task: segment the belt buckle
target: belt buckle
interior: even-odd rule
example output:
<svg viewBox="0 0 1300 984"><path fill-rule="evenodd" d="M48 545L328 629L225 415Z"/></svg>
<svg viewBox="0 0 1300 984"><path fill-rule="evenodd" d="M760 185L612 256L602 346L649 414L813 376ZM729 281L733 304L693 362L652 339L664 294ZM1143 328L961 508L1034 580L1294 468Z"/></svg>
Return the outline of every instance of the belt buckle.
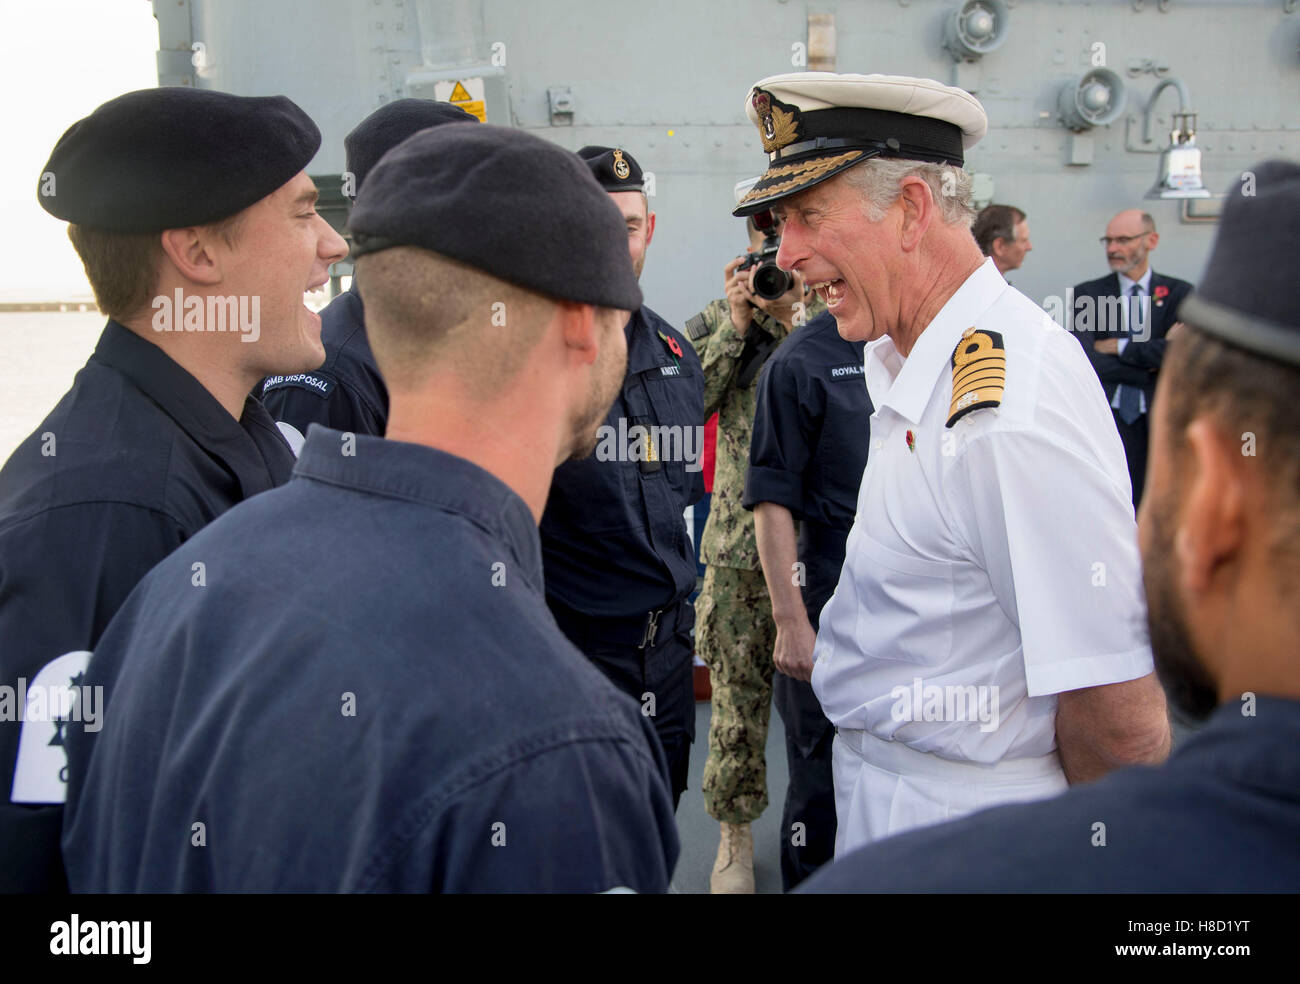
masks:
<svg viewBox="0 0 1300 984"><path fill-rule="evenodd" d="M637 649L643 650L654 643L658 627L658 621L664 610L654 610L648 614L646 626L642 641Z"/></svg>

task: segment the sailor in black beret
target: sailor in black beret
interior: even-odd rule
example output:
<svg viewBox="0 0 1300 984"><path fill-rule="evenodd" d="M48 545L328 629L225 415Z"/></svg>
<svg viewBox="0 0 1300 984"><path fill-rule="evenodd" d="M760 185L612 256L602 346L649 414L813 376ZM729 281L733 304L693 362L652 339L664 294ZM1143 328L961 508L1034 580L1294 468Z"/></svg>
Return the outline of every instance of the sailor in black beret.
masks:
<svg viewBox="0 0 1300 984"><path fill-rule="evenodd" d="M439 128L418 133L384 155L359 194L349 222L355 258L398 245L418 246L468 264L491 275L552 298L632 311L641 306L641 293L625 247L622 222L609 222L613 207L580 159L542 140L505 128L482 124L476 127ZM514 225L536 230L536 235L501 234L502 217Z"/></svg>
<svg viewBox="0 0 1300 984"><path fill-rule="evenodd" d="M5 597L25 599L21 604L0 603L0 683L63 687L78 679L110 618L146 571L231 505L288 479L294 457L251 389L269 372L297 373L320 363L319 319L303 304L303 293L327 282L329 265L345 256L345 243L313 209L317 189L304 171L320 143L319 130L301 109L283 96L253 98L179 87L144 90L114 98L66 130L38 179L38 201L51 214L66 221L101 310L110 317L93 354L67 394L7 462L0 477L0 579ZM0 856L14 860L0 871L0 891L62 889L59 832L67 775L61 722L30 720L0 724L0 774L11 793L0 802Z"/></svg>
<svg viewBox="0 0 1300 984"><path fill-rule="evenodd" d="M371 169L387 151L420 130L452 122L478 123L478 119L452 103L416 98L402 98L386 104L373 112L364 119L345 137L346 169L352 177L351 190L344 191L354 198Z"/></svg>
<svg viewBox="0 0 1300 984"><path fill-rule="evenodd" d="M646 251L654 235L656 215L649 207L649 201L645 189L643 172L631 154L622 149L597 146L585 146L577 153L584 160L599 184L607 191L624 216L629 238L628 246L638 280L644 268Z"/></svg>
<svg viewBox="0 0 1300 984"><path fill-rule="evenodd" d="M90 681L118 667L140 685L120 689L103 731L74 744L66 854L72 885L77 890L376 891L665 891L679 849L658 741L640 706L616 690L560 632L546 608L537 526L557 464L590 455L599 425L623 379L627 313L641 304L618 211L577 156L528 133L480 124L423 129L383 156L362 185L352 217L368 334L390 396L387 439L312 426L289 484L228 513L171 557L136 595L122 630L95 656ZM201 800L210 829L225 831L219 859L173 846ZM322 696L342 693L344 715L322 728ZM238 700L237 727L230 727L231 694L274 693L276 700ZM274 811L248 792L270 783L281 789ZM207 589L196 593L187 574L196 562L211 571ZM133 778L125 799L116 773L130 766ZM268 852L286 863L261 864Z"/></svg>
<svg viewBox="0 0 1300 984"><path fill-rule="evenodd" d="M603 440L592 457L557 468L541 530L548 602L562 630L610 680L641 703L650 694L654 704L652 720L667 757L675 806L686 786L694 724L692 608L687 599L695 587L696 567L683 512L704 495L700 461L704 418L703 376L698 356L682 334L647 306L638 306L624 327L629 357L623 383L602 427ZM639 278L655 228L655 214L649 210L640 166L626 149L588 146L577 152L624 217L626 242L609 248L630 256Z"/></svg>
<svg viewBox="0 0 1300 984"><path fill-rule="evenodd" d="M387 417L388 394L366 336L363 306L355 277L350 286L321 311L321 337L326 356L319 369L312 372L274 375L265 380L260 391L262 400L296 454L311 423L317 423L345 432L383 436ZM419 130L448 123L478 123L477 118L450 103L407 97L385 104L362 120L345 138L346 170L343 179L343 193L353 199L372 168L385 153Z"/></svg>
<svg viewBox="0 0 1300 984"><path fill-rule="evenodd" d="M300 108L284 96L248 97L186 87L166 87L129 92L100 106L90 116L72 125L58 141L41 175L37 199L49 214L81 226L113 232L144 233L204 224L227 218L270 194L303 170L319 148L321 138L317 126Z"/></svg>
<svg viewBox="0 0 1300 984"><path fill-rule="evenodd" d="M589 145L578 150L578 155L585 160L599 183L609 192L620 192L629 191L644 192L644 178L641 168L631 154L623 149Z"/></svg>

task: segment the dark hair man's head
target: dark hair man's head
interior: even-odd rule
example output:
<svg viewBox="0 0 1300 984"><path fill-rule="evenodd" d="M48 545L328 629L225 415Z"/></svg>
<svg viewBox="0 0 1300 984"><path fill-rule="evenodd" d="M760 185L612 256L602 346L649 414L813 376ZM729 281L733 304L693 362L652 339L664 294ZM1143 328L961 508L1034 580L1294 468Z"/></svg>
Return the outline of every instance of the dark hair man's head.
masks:
<svg viewBox="0 0 1300 984"><path fill-rule="evenodd" d="M69 224L69 235L82 260L102 311L158 345L188 368L218 365L212 377L229 378L231 392L247 391L264 375L313 369L323 361L319 318L304 306L303 293L327 283L329 266L346 255L346 244L314 210L317 189L305 170L320 144L320 131L302 109L283 96L249 97L179 86L135 91L106 102L62 134L37 184L40 205Z"/></svg>
<svg viewBox="0 0 1300 984"><path fill-rule="evenodd" d="M1026 253L1032 250L1026 214L1020 209L1011 205L992 204L982 210L973 223L972 232L983 254L992 258L1000 273L1004 274L1021 266Z"/></svg>
<svg viewBox="0 0 1300 984"><path fill-rule="evenodd" d="M1300 698L1300 664L1294 643L1300 628L1300 419L1294 404L1300 389L1300 317L1293 300L1294 257L1300 248L1300 165L1274 160L1249 171L1251 195L1237 193L1228 200L1211 260L1197 290L1179 309L1186 328L1176 330L1167 348L1154 403L1148 475L1139 521L1152 643L1158 670L1174 704L1193 717L1204 717L1220 703L1248 692Z"/></svg>

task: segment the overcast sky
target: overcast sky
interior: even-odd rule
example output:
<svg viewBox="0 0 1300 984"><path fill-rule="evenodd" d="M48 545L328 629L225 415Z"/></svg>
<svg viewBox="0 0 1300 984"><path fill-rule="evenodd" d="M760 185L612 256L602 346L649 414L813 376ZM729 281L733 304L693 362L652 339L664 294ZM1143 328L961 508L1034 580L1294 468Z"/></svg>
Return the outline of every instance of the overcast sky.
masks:
<svg viewBox="0 0 1300 984"><path fill-rule="evenodd" d="M103 102L127 91L156 86L157 25L149 0L0 0L0 90L5 96L3 153L0 157L0 213L4 218L4 234L0 239L0 300L56 298L90 293L82 267L66 235L66 224L43 212L37 201L38 178L53 146L68 127Z"/></svg>

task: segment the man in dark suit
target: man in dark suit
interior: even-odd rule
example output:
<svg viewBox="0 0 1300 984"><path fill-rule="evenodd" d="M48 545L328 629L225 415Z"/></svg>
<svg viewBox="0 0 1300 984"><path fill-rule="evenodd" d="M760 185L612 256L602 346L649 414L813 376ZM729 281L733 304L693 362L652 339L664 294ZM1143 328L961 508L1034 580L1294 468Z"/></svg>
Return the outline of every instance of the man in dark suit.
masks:
<svg viewBox="0 0 1300 984"><path fill-rule="evenodd" d="M815 874L800 891L843 892L1296 892L1300 885L1300 663L1295 657L1300 624L1300 551L1291 532L1300 520L1300 421L1293 409L1300 386L1300 316L1293 301L1294 257L1300 248L1300 163L1269 160L1252 169L1254 195L1233 194L1227 201L1217 242L1202 283L1181 309L1187 326L1174 329L1154 411L1149 494L1140 509L1139 532L1154 660L1171 701L1191 717L1210 719L1161 766L1121 770L1047 801L1001 807L871 844Z"/></svg>
<svg viewBox="0 0 1300 984"><path fill-rule="evenodd" d="M1130 472L1134 505L1141 501L1147 458L1149 416L1154 398L1157 376L1164 356L1168 331L1176 323L1178 307L1193 287L1185 281L1155 273L1149 264L1149 254L1160 241L1152 216L1135 208L1116 214L1101 239L1112 274L1074 286L1068 327L1082 343L1103 385L1123 443Z"/></svg>

